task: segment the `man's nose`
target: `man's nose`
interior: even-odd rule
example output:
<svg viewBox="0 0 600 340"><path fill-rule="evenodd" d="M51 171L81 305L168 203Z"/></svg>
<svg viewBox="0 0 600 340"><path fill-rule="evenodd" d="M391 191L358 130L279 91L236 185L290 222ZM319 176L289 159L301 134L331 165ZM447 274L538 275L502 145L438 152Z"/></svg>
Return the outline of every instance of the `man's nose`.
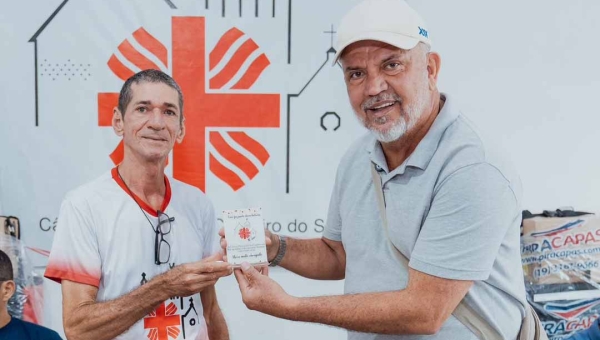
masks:
<svg viewBox="0 0 600 340"><path fill-rule="evenodd" d="M365 95L370 96L375 96L387 90L388 88L388 84L385 78L378 74L373 75L368 75L366 80Z"/></svg>
<svg viewBox="0 0 600 340"><path fill-rule="evenodd" d="M150 119L148 123L150 128L157 129L163 129L165 126L164 116L162 110L159 108L154 108L151 113Z"/></svg>

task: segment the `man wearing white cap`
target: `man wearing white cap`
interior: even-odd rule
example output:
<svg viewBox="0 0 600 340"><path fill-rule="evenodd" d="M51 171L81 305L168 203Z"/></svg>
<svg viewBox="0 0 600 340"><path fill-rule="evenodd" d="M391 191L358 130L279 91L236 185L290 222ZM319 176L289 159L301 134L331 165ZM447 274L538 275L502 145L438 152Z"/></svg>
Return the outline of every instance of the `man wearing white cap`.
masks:
<svg viewBox="0 0 600 340"><path fill-rule="evenodd" d="M441 60L437 53L431 51L431 34L421 17L402 0L365 0L351 10L339 26L336 59L342 66L350 102L358 118L370 132L351 146L340 162L330 204L326 229L322 239L298 240L269 234L269 260L300 275L315 279L345 279L345 295L307 298L292 297L273 281L247 265L236 273L244 302L250 308L285 319L326 324L349 329L349 339L516 339L526 310L526 303L520 256L519 234L521 189L519 179L492 148L482 140L449 95L438 92L437 83ZM471 311L467 319L457 316L459 309Z"/></svg>

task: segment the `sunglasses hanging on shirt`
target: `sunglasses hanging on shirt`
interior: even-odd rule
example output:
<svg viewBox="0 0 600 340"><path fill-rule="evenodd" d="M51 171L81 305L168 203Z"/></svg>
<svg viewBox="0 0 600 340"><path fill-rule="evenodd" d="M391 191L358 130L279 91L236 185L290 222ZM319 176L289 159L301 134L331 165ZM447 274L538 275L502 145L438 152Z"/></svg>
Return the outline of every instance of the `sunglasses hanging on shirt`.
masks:
<svg viewBox="0 0 600 340"><path fill-rule="evenodd" d="M137 201L133 193L120 174L118 167L117 168L117 174L127 189L130 195L135 202L155 233L154 252L154 261L156 265L166 264L169 263L171 251L171 246L165 239L165 235L170 234L172 227L172 223L175 219L175 217L170 217L162 211L157 210L158 222L156 229L146 213Z"/></svg>

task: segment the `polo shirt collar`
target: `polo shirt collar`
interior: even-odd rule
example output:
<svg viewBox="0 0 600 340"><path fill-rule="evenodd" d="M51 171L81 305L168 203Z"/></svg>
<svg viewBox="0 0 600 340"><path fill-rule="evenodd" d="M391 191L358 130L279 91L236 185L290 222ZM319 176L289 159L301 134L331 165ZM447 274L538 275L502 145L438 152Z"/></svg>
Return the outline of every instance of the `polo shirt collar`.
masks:
<svg viewBox="0 0 600 340"><path fill-rule="evenodd" d="M453 102L448 95L442 93L443 98L445 98L444 106L437 116L434 122L425 136L419 143L414 151L398 168L393 171L394 173L403 174L407 166L415 167L422 170L426 169L434 154L445 131L459 116L459 111L454 106ZM370 135L366 149L370 156L371 161L387 173L389 172L383 151L380 143L376 140L374 136Z"/></svg>

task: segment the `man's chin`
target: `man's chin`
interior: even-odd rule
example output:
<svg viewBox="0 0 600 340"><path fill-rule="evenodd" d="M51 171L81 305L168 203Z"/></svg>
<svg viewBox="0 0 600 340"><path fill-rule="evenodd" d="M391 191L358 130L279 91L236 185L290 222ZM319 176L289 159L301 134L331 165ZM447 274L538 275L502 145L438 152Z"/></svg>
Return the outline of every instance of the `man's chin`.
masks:
<svg viewBox="0 0 600 340"><path fill-rule="evenodd" d="M396 141L401 138L404 134L404 132L400 131L394 131L394 129L388 129L382 130L373 128L369 128L370 133L380 142L383 143L388 143Z"/></svg>
<svg viewBox="0 0 600 340"><path fill-rule="evenodd" d="M168 156L169 152L164 153L164 150L158 151L148 151L148 150L142 155L145 161L150 162L159 162L166 159Z"/></svg>

